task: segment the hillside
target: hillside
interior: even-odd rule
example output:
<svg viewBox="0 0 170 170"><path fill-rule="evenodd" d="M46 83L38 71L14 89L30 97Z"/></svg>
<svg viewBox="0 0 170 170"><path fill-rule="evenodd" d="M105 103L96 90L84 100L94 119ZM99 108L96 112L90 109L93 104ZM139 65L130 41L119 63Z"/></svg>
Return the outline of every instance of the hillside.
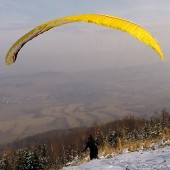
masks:
<svg viewBox="0 0 170 170"><path fill-rule="evenodd" d="M155 150L145 150L147 151L140 150L136 152L126 152L120 155L116 155L112 158L108 159L109 158L102 158L98 160L94 160L87 163L81 164L80 166L76 166L65 168L62 169L65 170L142 170L152 170L150 169L159 170L166 170L170 169L170 146L167 146L163 148L158 148Z"/></svg>
<svg viewBox="0 0 170 170"><path fill-rule="evenodd" d="M84 149L86 145L89 134L91 134L96 142L98 150L98 155L101 159L102 157L109 158L114 157L119 154L127 152L131 152L149 150L154 150L170 144L170 113L164 108L161 113L154 114L153 116L148 119L140 117L128 116L121 120L117 120L103 125L95 125L89 128L78 128L66 130L61 130L49 131L49 132L26 138L22 140L16 141L10 144L0 146L0 169L5 169L10 170L15 169L19 169L23 170L32 168L36 170L43 169L56 169L60 169L66 166L73 165L78 165L89 160L89 151ZM117 163L119 164L119 160Z"/></svg>

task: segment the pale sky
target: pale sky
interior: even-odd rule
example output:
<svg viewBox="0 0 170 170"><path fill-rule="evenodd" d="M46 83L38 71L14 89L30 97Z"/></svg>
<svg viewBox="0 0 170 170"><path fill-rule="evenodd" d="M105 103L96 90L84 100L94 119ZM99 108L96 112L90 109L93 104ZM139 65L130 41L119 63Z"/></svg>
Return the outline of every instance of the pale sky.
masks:
<svg viewBox="0 0 170 170"><path fill-rule="evenodd" d="M12 74L49 71L65 71L88 70L105 69L109 68L134 66L143 64L162 63L158 55L150 48L135 39L126 33L123 32L85 23L77 23L65 25L61 27L55 28L27 43L21 50L18 55L17 62L10 66L5 65L4 60L6 53L12 44L21 36L38 25L51 19L73 14L84 13L98 13L109 14L119 16L135 22L140 25L149 30L159 43L163 51L165 58L165 62L169 63L170 50L169 46L170 42L170 0L88 0L18 0L0 0L0 19L1 23L0 28L0 45L1 43L0 54L1 58L0 65L1 69L0 76L6 73Z"/></svg>

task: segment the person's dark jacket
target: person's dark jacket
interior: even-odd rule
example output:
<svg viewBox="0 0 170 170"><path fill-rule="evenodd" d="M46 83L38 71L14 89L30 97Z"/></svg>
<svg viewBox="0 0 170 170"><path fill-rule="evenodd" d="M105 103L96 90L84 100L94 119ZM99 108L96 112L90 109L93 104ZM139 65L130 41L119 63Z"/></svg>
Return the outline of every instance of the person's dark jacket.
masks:
<svg viewBox="0 0 170 170"><path fill-rule="evenodd" d="M95 159L99 158L98 157L98 149L96 144L97 144L95 140L91 134L88 138L88 140L86 144L86 146L84 150L85 151L86 151L88 147L90 150L90 160Z"/></svg>

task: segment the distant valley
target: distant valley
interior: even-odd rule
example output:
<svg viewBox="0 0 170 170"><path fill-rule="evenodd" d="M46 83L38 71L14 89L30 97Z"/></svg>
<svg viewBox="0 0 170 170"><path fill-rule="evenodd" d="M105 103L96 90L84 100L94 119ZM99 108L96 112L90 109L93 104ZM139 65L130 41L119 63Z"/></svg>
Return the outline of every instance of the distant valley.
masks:
<svg viewBox="0 0 170 170"><path fill-rule="evenodd" d="M62 129L83 126L89 126L93 124L102 124L113 120L118 119L130 114L141 116L149 116L155 111L159 111L163 108L170 108L170 64L154 64L131 68L122 68L110 70L100 70L72 73L59 73L51 72L37 73L23 76L5 77L0 77L0 132L1 144L10 141L54 129Z"/></svg>

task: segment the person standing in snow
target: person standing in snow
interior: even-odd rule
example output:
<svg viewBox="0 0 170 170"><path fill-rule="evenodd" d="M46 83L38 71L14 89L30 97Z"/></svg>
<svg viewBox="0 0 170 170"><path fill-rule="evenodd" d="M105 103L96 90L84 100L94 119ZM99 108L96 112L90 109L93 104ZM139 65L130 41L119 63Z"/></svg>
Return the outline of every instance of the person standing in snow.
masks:
<svg viewBox="0 0 170 170"><path fill-rule="evenodd" d="M98 159L98 152L97 143L91 134L88 138L88 141L87 141L85 149L82 151L86 151L88 147L90 150L90 160L94 159Z"/></svg>

